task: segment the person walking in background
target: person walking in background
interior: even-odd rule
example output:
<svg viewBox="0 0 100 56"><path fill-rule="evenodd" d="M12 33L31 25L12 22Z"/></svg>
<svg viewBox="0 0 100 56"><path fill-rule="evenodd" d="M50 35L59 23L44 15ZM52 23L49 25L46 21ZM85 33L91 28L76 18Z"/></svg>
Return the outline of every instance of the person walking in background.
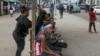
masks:
<svg viewBox="0 0 100 56"><path fill-rule="evenodd" d="M69 5L67 5L67 12L69 12Z"/></svg>
<svg viewBox="0 0 100 56"><path fill-rule="evenodd" d="M72 15L73 9L73 5L70 5L70 12Z"/></svg>
<svg viewBox="0 0 100 56"><path fill-rule="evenodd" d="M21 15L16 19L17 23L15 28L13 32L13 37L17 45L17 48L15 56L21 56L21 54L24 48L25 44L25 37L26 37L28 33L28 29L31 28L32 24L32 22L27 18L29 15L29 9L28 8L23 6L21 9L21 11L22 15Z"/></svg>
<svg viewBox="0 0 100 56"><path fill-rule="evenodd" d="M63 18L64 7L62 3L59 8L60 18Z"/></svg>
<svg viewBox="0 0 100 56"><path fill-rule="evenodd" d="M85 8L85 12L89 11L88 10L88 5L86 3Z"/></svg>
<svg viewBox="0 0 100 56"><path fill-rule="evenodd" d="M15 11L16 11L15 6L12 6L13 10L13 15Z"/></svg>
<svg viewBox="0 0 100 56"><path fill-rule="evenodd" d="M90 20L89 25L89 32L92 33L93 33L91 29L92 25L96 34L97 32L95 25L95 21L97 20L95 13L93 12L94 10L92 7L89 12L89 16Z"/></svg>
<svg viewBox="0 0 100 56"><path fill-rule="evenodd" d="M13 8L14 7L10 6L10 9L9 9L11 17L13 17L13 11L14 13L13 9Z"/></svg>
<svg viewBox="0 0 100 56"><path fill-rule="evenodd" d="M54 4L51 4L50 9L50 13L51 17L54 17Z"/></svg>

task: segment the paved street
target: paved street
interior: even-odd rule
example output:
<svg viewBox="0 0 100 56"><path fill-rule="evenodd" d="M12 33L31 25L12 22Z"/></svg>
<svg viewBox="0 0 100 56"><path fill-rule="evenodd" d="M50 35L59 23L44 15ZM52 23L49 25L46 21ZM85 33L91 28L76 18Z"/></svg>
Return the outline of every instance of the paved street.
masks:
<svg viewBox="0 0 100 56"><path fill-rule="evenodd" d="M64 39L68 44L68 48L67 49L63 49L63 52L64 56L100 56L100 23L98 22L96 22L97 29L99 33L95 34L97 33L89 33L88 30L88 21L83 19L83 18L76 16L72 14L70 14L64 13L64 18L63 19L59 19L59 16L60 15L56 16L58 19L56 20L57 24L58 31L62 34L62 39Z"/></svg>
<svg viewBox="0 0 100 56"><path fill-rule="evenodd" d="M89 20L89 17L87 12L86 14L84 10L81 10L81 13L74 13L74 15L80 17L85 20ZM100 22L100 15L96 15L97 17L97 22Z"/></svg>
<svg viewBox="0 0 100 56"><path fill-rule="evenodd" d="M12 33L14 29L16 23L15 19L21 14L17 13L12 17L8 16L10 15L0 16L0 56L15 56L16 48L16 44L14 40L13 41ZM29 52L28 54L29 50L29 45L30 47L29 43L28 39L29 41L29 35L26 39L26 44L25 49L22 54L22 56L29 56Z"/></svg>
<svg viewBox="0 0 100 56"><path fill-rule="evenodd" d="M63 19L59 19L60 17L58 12L56 12L57 14L55 17L57 18L56 23L57 23L56 27L57 25L57 31L62 34L62 37L61 38L65 40L68 44L68 48L67 49L63 49L63 52L64 56L100 56L100 22L96 22L96 26L99 33L95 34L97 33L89 33L88 30L88 20L84 20L84 19L78 16L71 14L64 13L64 17ZM16 48L16 45L14 41L12 36L12 32L14 28L16 23L15 18L19 15L21 14L16 13L18 14L13 15L15 16L11 18L9 15L5 16L0 16L0 56L14 56ZM25 50L23 52L22 56L29 56L29 43L28 39L29 41L29 35L26 39L26 43ZM31 17L32 16L28 17L31 18Z"/></svg>

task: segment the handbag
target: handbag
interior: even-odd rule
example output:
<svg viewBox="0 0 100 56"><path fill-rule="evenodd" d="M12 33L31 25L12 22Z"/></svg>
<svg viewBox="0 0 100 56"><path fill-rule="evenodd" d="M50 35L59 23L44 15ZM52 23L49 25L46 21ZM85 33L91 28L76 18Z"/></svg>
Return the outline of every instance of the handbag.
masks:
<svg viewBox="0 0 100 56"><path fill-rule="evenodd" d="M56 44L56 46L64 48L67 48L67 43L63 40L58 40Z"/></svg>
<svg viewBox="0 0 100 56"><path fill-rule="evenodd" d="M33 50L34 56L41 56L43 51L42 52L42 47L40 43L41 42L39 42L36 40L34 40L33 45L34 50L33 48Z"/></svg>

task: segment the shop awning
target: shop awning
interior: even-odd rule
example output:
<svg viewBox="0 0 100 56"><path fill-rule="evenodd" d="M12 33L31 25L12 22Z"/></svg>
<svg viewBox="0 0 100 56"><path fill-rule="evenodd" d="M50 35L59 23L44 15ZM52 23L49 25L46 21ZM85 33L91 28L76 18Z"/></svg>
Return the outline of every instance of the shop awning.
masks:
<svg viewBox="0 0 100 56"><path fill-rule="evenodd" d="M10 0L10 2L19 2L19 0Z"/></svg>
<svg viewBox="0 0 100 56"><path fill-rule="evenodd" d="M19 2L19 0L4 0L4 2Z"/></svg>
<svg viewBox="0 0 100 56"><path fill-rule="evenodd" d="M5 2L10 2L10 0L2 0Z"/></svg>

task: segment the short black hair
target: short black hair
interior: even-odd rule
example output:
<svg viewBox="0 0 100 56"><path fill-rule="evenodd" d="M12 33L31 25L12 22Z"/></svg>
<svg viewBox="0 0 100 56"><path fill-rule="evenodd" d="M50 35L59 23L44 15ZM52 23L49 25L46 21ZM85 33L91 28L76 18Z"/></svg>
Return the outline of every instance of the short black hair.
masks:
<svg viewBox="0 0 100 56"><path fill-rule="evenodd" d="M29 11L29 8L24 6L21 7L21 12L22 14L27 11Z"/></svg>
<svg viewBox="0 0 100 56"><path fill-rule="evenodd" d="M93 7L92 9L91 7L90 11L94 11Z"/></svg>

